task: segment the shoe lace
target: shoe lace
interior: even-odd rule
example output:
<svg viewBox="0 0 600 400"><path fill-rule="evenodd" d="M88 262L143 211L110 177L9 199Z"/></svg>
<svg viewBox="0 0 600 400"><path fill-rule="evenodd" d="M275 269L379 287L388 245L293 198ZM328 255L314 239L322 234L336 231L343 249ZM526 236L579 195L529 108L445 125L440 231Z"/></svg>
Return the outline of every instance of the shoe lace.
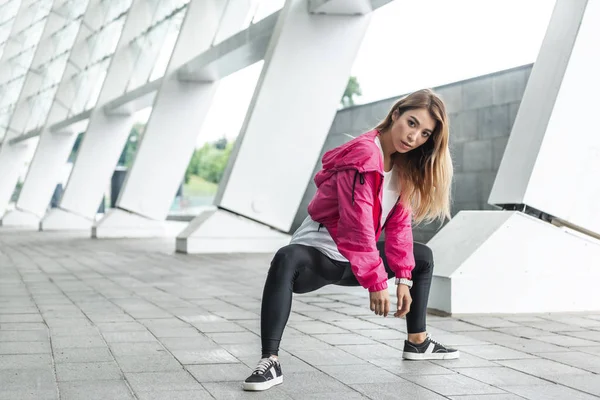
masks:
<svg viewBox="0 0 600 400"><path fill-rule="evenodd" d="M254 371L253 374L264 374L267 370L269 368L273 365L274 361L272 359L268 358L264 358L262 359L261 359Z"/></svg>
<svg viewBox="0 0 600 400"><path fill-rule="evenodd" d="M428 337L429 341L442 347L445 348L445 346L441 343L438 341L434 339L430 336L428 334L427 339Z"/></svg>

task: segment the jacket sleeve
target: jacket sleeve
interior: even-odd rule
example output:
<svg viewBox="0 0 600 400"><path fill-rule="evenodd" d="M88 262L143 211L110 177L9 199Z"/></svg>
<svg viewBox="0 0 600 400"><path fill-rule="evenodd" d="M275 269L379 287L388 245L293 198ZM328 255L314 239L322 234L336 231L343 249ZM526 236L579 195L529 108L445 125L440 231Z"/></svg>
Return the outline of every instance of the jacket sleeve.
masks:
<svg viewBox="0 0 600 400"><path fill-rule="evenodd" d="M391 217L385 227L385 251L387 260L390 268L395 274L397 278L404 278L411 279L412 274L415 264L413 249L413 239L411 221L411 213L409 209L403 209L399 204L398 206L401 210Z"/></svg>
<svg viewBox="0 0 600 400"><path fill-rule="evenodd" d="M361 174L354 170L346 170L337 172L337 189L339 213L336 243L341 254L349 260L352 270L360 285L372 292L384 290L388 287L387 283L388 277L376 245L375 227L373 225L373 208L376 201L376 172Z"/></svg>

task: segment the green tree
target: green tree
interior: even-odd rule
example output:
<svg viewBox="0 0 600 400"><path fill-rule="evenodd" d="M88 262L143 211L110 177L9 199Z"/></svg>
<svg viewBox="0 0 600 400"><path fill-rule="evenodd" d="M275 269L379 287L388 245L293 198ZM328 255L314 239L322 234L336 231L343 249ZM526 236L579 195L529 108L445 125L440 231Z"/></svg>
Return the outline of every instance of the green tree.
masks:
<svg viewBox="0 0 600 400"><path fill-rule="evenodd" d="M189 183L190 177L194 175L198 176L209 182L218 184L222 177L228 161L234 143L223 138L211 143L206 143L200 148L195 150L185 174L185 183Z"/></svg>
<svg viewBox="0 0 600 400"><path fill-rule="evenodd" d="M345 90L341 100L342 107L349 107L355 105L354 96L358 97L362 95L362 91L359 82L355 76L351 76L348 82Z"/></svg>
<svg viewBox="0 0 600 400"><path fill-rule="evenodd" d="M145 128L145 123L135 123L132 128L126 144L122 152L118 162L118 166L123 166L128 168L132 165L135 154L139 146L140 141L143 135Z"/></svg>

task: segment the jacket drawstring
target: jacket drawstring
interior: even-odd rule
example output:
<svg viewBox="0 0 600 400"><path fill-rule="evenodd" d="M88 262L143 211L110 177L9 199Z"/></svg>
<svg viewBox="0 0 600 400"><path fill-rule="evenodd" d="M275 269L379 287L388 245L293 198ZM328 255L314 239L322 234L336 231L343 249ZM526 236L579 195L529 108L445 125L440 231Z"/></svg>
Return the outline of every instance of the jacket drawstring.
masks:
<svg viewBox="0 0 600 400"><path fill-rule="evenodd" d="M361 185L364 185L365 182L364 175L357 170L355 174L353 183L352 192L352 204L353 206L355 202L354 199L354 194L355 190L356 180L358 176L360 177L359 181Z"/></svg>

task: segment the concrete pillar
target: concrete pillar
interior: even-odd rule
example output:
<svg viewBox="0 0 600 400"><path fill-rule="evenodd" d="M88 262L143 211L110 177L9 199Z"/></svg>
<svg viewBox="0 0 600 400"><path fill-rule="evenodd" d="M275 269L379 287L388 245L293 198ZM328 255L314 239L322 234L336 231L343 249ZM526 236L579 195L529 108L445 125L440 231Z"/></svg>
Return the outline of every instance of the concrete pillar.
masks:
<svg viewBox="0 0 600 400"><path fill-rule="evenodd" d="M367 1L338 2L330 10L323 1L313 5L320 14L310 13L308 0L288 0L281 12L264 59L264 66L244 123L224 176L215 203L220 210L200 215L177 239L177 250L188 253L222 251L273 251L290 239L283 233L289 230L336 112L355 58L370 20L371 3Z"/></svg>
<svg viewBox="0 0 600 400"><path fill-rule="evenodd" d="M54 132L49 130L46 122L40 129L41 131L40 138L30 165L14 210L7 213L2 219L2 226L33 226L37 228L41 219L46 212L67 158L73 146L77 133L67 128ZM77 26L70 25L70 29L77 29L77 34L69 50L69 59L63 67L59 87L43 120L47 121L48 114L54 114L53 109L64 109L64 98L60 97L62 87L69 84L68 78L74 71L73 53L71 49L87 45L85 41L90 32L86 25L81 29L81 21L87 21L91 19L89 14L98 11L85 0L78 4L79 11L85 11L80 20L71 21ZM55 57L55 52L63 49L56 48L54 41L51 37L46 44L44 40L32 67L36 69L43 63ZM62 25L70 21L64 19L62 15L68 15L61 12L64 6L54 8L48 23L62 19ZM39 75L33 74L28 86L35 90L40 86L42 79Z"/></svg>
<svg viewBox="0 0 600 400"><path fill-rule="evenodd" d="M150 236L168 234L170 225L165 220L194 150L200 128L210 107L219 81L208 81L200 82L179 80L176 70L187 61L209 49L214 41L240 31L250 9L251 1L228 2L221 0L191 2L166 74L156 95L152 111L132 167L128 172L127 177L115 209L111 210L93 229L93 237Z"/></svg>
<svg viewBox="0 0 600 400"><path fill-rule="evenodd" d="M115 51L110 60L110 64L96 104L89 116L89 122L70 176L58 208L50 210L44 217L40 225L42 230L63 229L90 229L95 221L97 210L129 135L133 122L133 114L127 111L107 113L104 107L108 102L122 95L132 78L136 64L131 52L130 42L140 35L155 19L156 2L145 0L134 0L130 8L125 9L126 15L124 25ZM73 60L74 64L84 65L87 61L84 54ZM70 93L65 89L65 97Z"/></svg>
<svg viewBox="0 0 600 400"><path fill-rule="evenodd" d="M429 242L436 259L430 307L453 313L532 313L600 310L600 296L596 295L600 271L600 203L598 199L600 195L600 137L592 126L596 109L596 94L600 89L598 39L600 35L600 2L584 0L558 0L552 16L536 62L533 68L488 203L503 207L505 211L462 211Z"/></svg>
<svg viewBox="0 0 600 400"><path fill-rule="evenodd" d="M5 119L8 123L7 127L0 128L5 132L0 132L0 139L4 138L0 150L0 209L0 217L5 214L12 195L18 181L19 175L25 166L26 161L31 157L34 141L27 141L16 144L10 144L11 140L25 133L28 120L30 107L25 94L32 85L40 81L39 73L31 71L30 66L43 55L44 49L37 45L48 38L52 33L56 23L63 20L61 16L51 14L37 22L44 25L38 42L31 34L29 38L23 37L23 31L30 26L37 11L35 7L29 7L29 3L23 2L14 20L10 36L2 54L0 62L0 79L4 82L16 78L14 71L27 70L21 85L13 93L15 99L3 99L2 103L13 104L11 116ZM24 57L28 52L22 53L27 44L27 39L33 41L33 58ZM14 58L21 52L23 58ZM17 61L19 65L14 65Z"/></svg>

